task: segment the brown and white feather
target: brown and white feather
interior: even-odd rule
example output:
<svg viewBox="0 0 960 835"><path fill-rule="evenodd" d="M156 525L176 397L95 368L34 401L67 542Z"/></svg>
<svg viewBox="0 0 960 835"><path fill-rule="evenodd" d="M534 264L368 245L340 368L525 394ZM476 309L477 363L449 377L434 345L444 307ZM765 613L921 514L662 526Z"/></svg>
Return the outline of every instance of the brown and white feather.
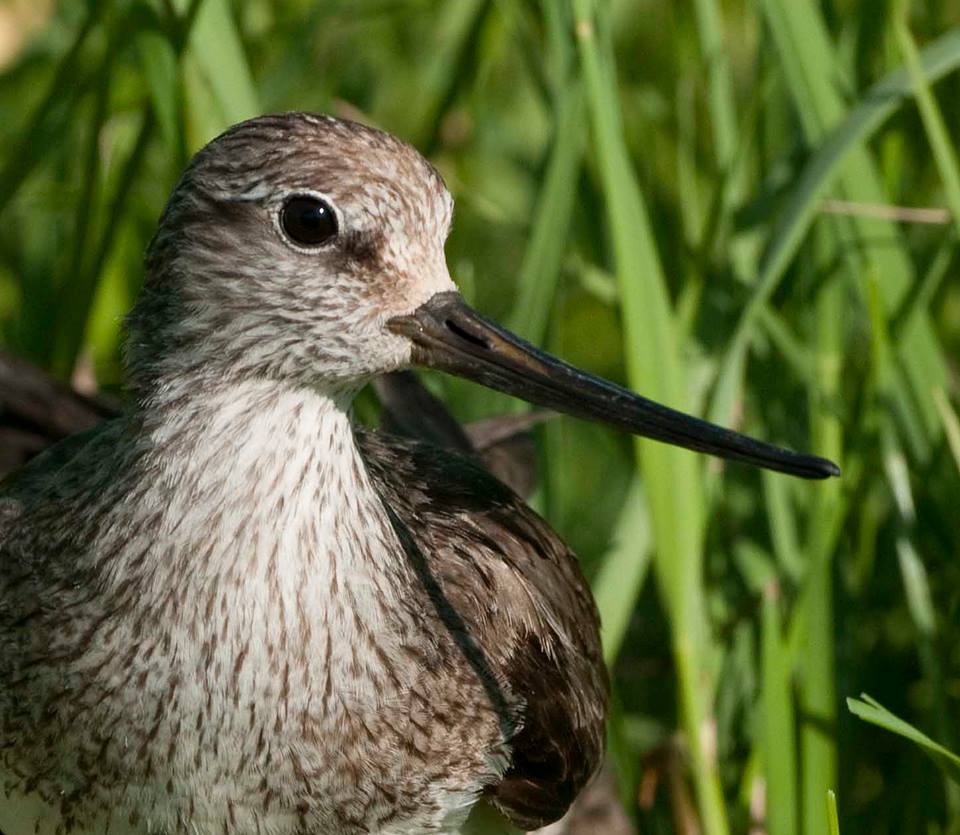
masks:
<svg viewBox="0 0 960 835"><path fill-rule="evenodd" d="M148 255L145 288L129 321L128 357L132 400L124 415L60 443L0 486L0 827L6 835L160 832L292 835L455 833L483 796L520 826L531 827L560 817L602 757L606 684L593 605L573 555L518 498L468 459L352 429L348 413L353 395L372 376L409 365L411 345L382 323L453 287L442 256L452 203L436 171L409 146L370 128L299 113L244 122L200 152L174 193ZM342 229L336 246L302 253L276 230L277 209L289 195L305 191L328 197Z"/></svg>

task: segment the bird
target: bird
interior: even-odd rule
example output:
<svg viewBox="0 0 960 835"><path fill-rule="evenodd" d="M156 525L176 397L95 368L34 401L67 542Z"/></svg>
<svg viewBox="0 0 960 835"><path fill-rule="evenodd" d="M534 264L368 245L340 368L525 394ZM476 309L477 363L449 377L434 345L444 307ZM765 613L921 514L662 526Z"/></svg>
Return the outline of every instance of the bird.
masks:
<svg viewBox="0 0 960 835"><path fill-rule="evenodd" d="M680 446L807 478L839 475L833 462L769 445L662 406L545 354L466 305L443 256L454 203L438 171L410 145L378 129L327 116L296 112L256 117L232 127L197 152L174 189L146 253L143 287L125 323L128 403L120 415L61 441L6 478L0 487L0 828L5 835L81 833L259 833L269 835L461 833L474 807L491 807L514 826L527 831L560 819L602 760L608 691L595 604L576 558L544 520L472 457L353 425L350 404L363 386L382 375L417 367L439 369L554 410Z"/></svg>

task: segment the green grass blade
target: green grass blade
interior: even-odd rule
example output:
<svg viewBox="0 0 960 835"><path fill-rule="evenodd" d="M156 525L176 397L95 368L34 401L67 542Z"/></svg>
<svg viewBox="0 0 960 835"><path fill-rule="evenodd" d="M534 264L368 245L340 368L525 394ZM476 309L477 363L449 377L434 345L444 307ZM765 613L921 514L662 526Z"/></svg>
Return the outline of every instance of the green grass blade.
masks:
<svg viewBox="0 0 960 835"><path fill-rule="evenodd" d="M937 619L932 600L927 570L913 541L920 533L915 529L917 501L914 496L908 464L893 428L893 416L879 404L890 401L891 386L895 384L896 376L892 367L894 354L882 308L878 283L873 275L868 280L869 308L872 334L876 416L872 419L878 426L881 453L890 493L899 516L895 547L908 612L916 630L916 640L921 669L932 697L932 713L939 737L949 742L953 736L945 691L943 667L936 639ZM948 782L945 787L949 807L956 809L960 800L958 787Z"/></svg>
<svg viewBox="0 0 960 835"><path fill-rule="evenodd" d="M804 572L804 560L800 546L796 516L791 503L790 483L777 474L765 471L763 475L763 486L770 530L775 554L781 570L794 582L799 582Z"/></svg>
<svg viewBox="0 0 960 835"><path fill-rule="evenodd" d="M91 256L82 261L77 275L71 277L71 289L63 308L63 319L58 330L57 351L55 355L55 367L65 375L71 370L84 340L99 278L112 249L130 194L139 175L145 152L154 128L153 110L145 106L139 131L131 149L117 177L117 185L106 208L100 234L95 244L91 241Z"/></svg>
<svg viewBox="0 0 960 835"><path fill-rule="evenodd" d="M913 88L906 70L899 68L866 91L842 121L836 125L817 147L787 198L782 212L770 235L768 247L751 297L742 314L723 358L709 413L713 420L722 420L729 414L740 390L746 355L758 315L777 289L819 214L820 202L836 181L847 158L873 136L885 122L912 94ZM960 29L953 29L920 51L920 63L925 76L932 83L960 67ZM919 349L925 354L930 350L928 337L914 337L927 343ZM920 320L917 331L923 330L926 323Z"/></svg>
<svg viewBox="0 0 960 835"><path fill-rule="evenodd" d="M535 343L542 343L545 337L565 251L565 241L570 225L585 137L583 126L584 109L578 79L571 79L557 101L553 145L547 165L542 190L538 196L530 238L517 279L517 297L508 325Z"/></svg>
<svg viewBox="0 0 960 835"><path fill-rule="evenodd" d="M768 307L763 307L759 316L759 322L774 346L798 379L809 384L815 382L815 376L813 359L809 350L790 330L785 321L774 311Z"/></svg>
<svg viewBox="0 0 960 835"><path fill-rule="evenodd" d="M678 127L677 134L677 193L683 225L685 243L692 252L700 247L705 229L705 218L697 167L697 102L694 94L696 79L692 75L683 77L678 81L675 97ZM691 269L686 283L685 292L691 301L678 305L685 308L683 342L692 326L697 303L702 294L702 279L699 273Z"/></svg>
<svg viewBox="0 0 960 835"><path fill-rule="evenodd" d="M437 7L437 21L432 42L423 51L423 60L416 79L417 95L410 100L386 103L392 123L400 126L401 134L426 153L432 151L438 139L440 125L444 113L456 96L456 92L470 68L470 59L484 22L491 8L490 0L460 0L460 2L443 4Z"/></svg>
<svg viewBox="0 0 960 835"><path fill-rule="evenodd" d="M800 701L804 716L816 719L801 726L800 746L802 758L802 820L805 833L822 832L826 827L822 800L827 790L836 783L837 758L835 737L829 729L835 725L837 705L833 634L834 620L832 559L835 547L833 532L825 522L840 505L841 480L834 479L810 487L813 493L812 524L806 548L810 562L801 604L806 615L806 635L797 663L802 670ZM826 271L837 255L832 239L822 233L815 236L815 264L820 275L826 275L826 282L815 300L815 382L810 389L810 431L815 453L836 461L842 461L843 429L837 415L823 408L824 403L836 402L842 395L844 286Z"/></svg>
<svg viewBox="0 0 960 835"><path fill-rule="evenodd" d="M951 212L955 228L960 232L960 170L952 141L949 136L941 110L932 92L915 43L908 27L905 14L897 19L894 29L913 88L914 95L943 185L947 202Z"/></svg>
<svg viewBox="0 0 960 835"><path fill-rule="evenodd" d="M720 10L716 0L694 0L694 9L707 82L708 99L719 171L726 172L731 168L738 144L737 113L732 76L729 60L729 51L724 43Z"/></svg>
<svg viewBox="0 0 960 835"><path fill-rule="evenodd" d="M918 321L917 316L921 314L927 314L931 303L950 271L957 245L957 235L948 233L944 238L918 286L904 301L903 305L891 319L890 329L893 340L897 341L904 332L917 325Z"/></svg>
<svg viewBox="0 0 960 835"><path fill-rule="evenodd" d="M136 39L141 60L140 65L150 93L159 130L169 150L176 153L180 152L181 125L179 114L179 62L175 48L168 38L153 30L146 29L139 32Z"/></svg>
<svg viewBox="0 0 960 835"><path fill-rule="evenodd" d="M612 666L618 655L638 598L649 569L651 558L651 538L650 521L640 479L635 477L628 491L620 517L612 535L610 548L604 556L599 571L592 584L592 589L601 617L603 649L606 662Z"/></svg>
<svg viewBox="0 0 960 835"><path fill-rule="evenodd" d="M960 757L933 740L916 728L892 713L866 694L862 694L861 699L847 698L847 706L851 712L863 720L880 727L911 741L920 747L935 763L945 776L955 783L960 784Z"/></svg>
<svg viewBox="0 0 960 835"><path fill-rule="evenodd" d="M829 835L840 835L840 828L838 815L836 795L832 789L827 792L826 804L827 802L827 814L829 825Z"/></svg>
<svg viewBox="0 0 960 835"><path fill-rule="evenodd" d="M258 96L244 52L234 16L227 0L204 0L197 14L191 35L191 50L199 64L228 125L250 118L260 112Z"/></svg>
<svg viewBox="0 0 960 835"><path fill-rule="evenodd" d="M960 472L960 419L951 406L943 389L935 389L934 394L934 399L941 417L951 453L958 469Z"/></svg>
<svg viewBox="0 0 960 835"><path fill-rule="evenodd" d="M98 193L101 182L101 155L100 148L110 94L111 59L109 57L97 74L99 81L96 87L92 120L88 128L87 145L84 156L81 196L76 205L77 216L74 225L72 253L69 262L76 274L69 276L62 287L60 308L54 331L55 339L51 343L51 355L48 359L55 373L64 378L69 377L81 345L89 311L93 301L98 275L86 269L91 248L90 231L96 212Z"/></svg>
<svg viewBox="0 0 960 835"><path fill-rule="evenodd" d="M188 100L190 100L191 134L189 138L191 147L198 147L234 123L253 117L260 112L258 97L233 14L228 0L202 0L192 23L186 64ZM178 11L187 12L189 4L186 0L175 0Z"/></svg>
<svg viewBox="0 0 960 835"><path fill-rule="evenodd" d="M81 71L83 52L90 34L97 28L105 3L91 3L89 11L69 48L61 59L45 96L32 115L23 133L32 141L18 143L14 156L0 169L0 212L4 209L37 165L49 155L61 142L79 101L90 85L90 79Z"/></svg>
<svg viewBox="0 0 960 835"><path fill-rule="evenodd" d="M926 570L912 542L906 536L899 536L897 542L897 551L904 588L910 613L916 627L923 637L928 638L936 631L936 619Z"/></svg>
<svg viewBox="0 0 960 835"><path fill-rule="evenodd" d="M680 361L669 300L649 216L624 143L612 48L592 0L574 0L573 9L579 50L618 281L625 334L627 371L631 384L658 400L682 407L687 397L684 369ZM709 636L702 582L702 549L703 499L699 465L688 453L639 439L637 445L647 493L654 536L656 573L671 617L682 713L703 827L707 835L721 835L729 829L716 764L703 744L712 691L705 659Z"/></svg>
<svg viewBox="0 0 960 835"><path fill-rule="evenodd" d="M739 162L740 151L739 124L733 78L729 57L730 52L724 40L721 9L717 0L694 0L694 8L707 85L707 98L716 154L719 179L722 184L718 210L726 217L741 200L745 191L746 170ZM735 239L730 242L731 260L735 271L741 280L749 279L750 256L745 240Z"/></svg>
<svg viewBox="0 0 960 835"><path fill-rule="evenodd" d="M792 659L781 634L779 590L775 582L764 588L761 622L762 638L762 691L764 771L767 785L767 829L771 835L794 835L797 831L797 789L798 785L795 726L796 721L792 689Z"/></svg>

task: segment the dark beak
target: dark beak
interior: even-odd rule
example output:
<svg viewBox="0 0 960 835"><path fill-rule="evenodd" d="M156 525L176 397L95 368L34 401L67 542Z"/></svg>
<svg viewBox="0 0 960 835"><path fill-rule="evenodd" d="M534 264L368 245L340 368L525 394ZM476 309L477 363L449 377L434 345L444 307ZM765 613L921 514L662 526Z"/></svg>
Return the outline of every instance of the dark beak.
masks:
<svg viewBox="0 0 960 835"><path fill-rule="evenodd" d="M809 479L821 479L841 474L839 468L832 461L779 448L660 405L593 375L587 374L532 346L471 309L456 291L437 294L411 314L392 318L386 323L390 330L413 340L413 359L417 364L451 373L539 405L585 419L602 422L628 432L690 449Z"/></svg>

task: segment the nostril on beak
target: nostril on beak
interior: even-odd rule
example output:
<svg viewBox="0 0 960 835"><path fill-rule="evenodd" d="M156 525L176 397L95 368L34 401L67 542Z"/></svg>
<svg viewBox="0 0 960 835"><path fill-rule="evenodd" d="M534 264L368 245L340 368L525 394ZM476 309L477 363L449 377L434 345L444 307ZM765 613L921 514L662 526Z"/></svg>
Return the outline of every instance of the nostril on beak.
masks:
<svg viewBox="0 0 960 835"><path fill-rule="evenodd" d="M447 329L462 339L469 342L474 345L486 349L490 349L490 344L488 340L478 335L476 335L466 330L450 319L446 319L444 323Z"/></svg>

